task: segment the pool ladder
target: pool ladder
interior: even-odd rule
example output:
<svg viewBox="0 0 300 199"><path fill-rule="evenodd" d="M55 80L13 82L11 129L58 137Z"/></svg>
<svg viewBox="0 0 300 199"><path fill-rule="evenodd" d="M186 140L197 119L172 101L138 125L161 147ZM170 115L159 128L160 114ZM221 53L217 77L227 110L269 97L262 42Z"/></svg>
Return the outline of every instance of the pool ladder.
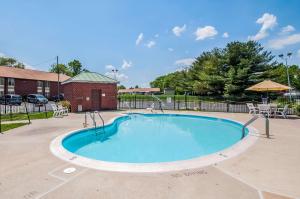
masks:
<svg viewBox="0 0 300 199"><path fill-rule="evenodd" d="M158 101L159 105L159 108L162 113L164 113L164 111L162 107L163 103L162 100L153 94L152 93L152 98ZM154 105L153 107L155 107L155 102Z"/></svg>
<svg viewBox="0 0 300 199"><path fill-rule="evenodd" d="M247 122L243 125L242 132L242 136L241 140L242 139L245 137L246 133L245 130L246 132L246 127L258 119L260 115L252 115L254 116ZM267 115L261 115L261 116L265 118L265 130L267 138L271 137L270 136L269 131L269 119Z"/></svg>
<svg viewBox="0 0 300 199"><path fill-rule="evenodd" d="M90 117L93 122L93 125L96 130L97 126L96 119L96 114L98 115L102 122L102 126L103 132L105 132L104 123L105 123L104 120L99 111L94 111L92 112L88 112L88 113ZM84 127L87 127L88 123L87 125L87 112L85 112L85 120Z"/></svg>

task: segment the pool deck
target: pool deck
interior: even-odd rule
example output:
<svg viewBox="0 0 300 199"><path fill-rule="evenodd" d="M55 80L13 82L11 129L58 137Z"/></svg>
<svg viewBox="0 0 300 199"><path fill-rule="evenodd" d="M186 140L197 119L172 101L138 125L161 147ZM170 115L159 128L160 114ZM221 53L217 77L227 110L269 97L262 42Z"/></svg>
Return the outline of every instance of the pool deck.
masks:
<svg viewBox="0 0 300 199"><path fill-rule="evenodd" d="M58 136L83 127L84 114L71 114L63 118L55 118L44 120L36 120L30 125L11 130L0 136L0 152L1 156L0 167L0 198L7 199L56 198L128 198L132 199L149 198L162 199L169 198L212 198L233 199L237 198L250 199L269 199L300 198L300 119L270 119L271 140L264 137L264 119L259 119L252 125L263 134L253 136L258 136L257 142L241 154L237 156L210 166L200 167L195 169L164 173L130 173L101 171L78 166L64 161L53 155L49 149L50 142ZM166 113L178 113L211 116L231 119L244 122L251 118L249 114L227 113L168 111ZM104 112L103 116L106 122L117 116L122 112ZM74 167L78 170L71 174L64 174L63 170L70 167Z"/></svg>

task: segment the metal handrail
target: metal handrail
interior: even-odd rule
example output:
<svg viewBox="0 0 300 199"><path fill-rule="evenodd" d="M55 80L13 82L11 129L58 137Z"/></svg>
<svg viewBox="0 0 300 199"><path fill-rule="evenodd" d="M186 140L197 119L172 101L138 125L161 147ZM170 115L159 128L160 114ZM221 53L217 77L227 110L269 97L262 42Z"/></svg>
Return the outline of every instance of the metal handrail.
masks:
<svg viewBox="0 0 300 199"><path fill-rule="evenodd" d="M242 132L242 136L241 140L242 139L244 138L246 133L245 132L246 127L252 123L257 119L258 119L260 115L253 115L253 116L248 122L243 125ZM261 114L261 117L262 115L265 119L265 129L267 138L271 137L270 136L269 131L269 119L267 114Z"/></svg>
<svg viewBox="0 0 300 199"><path fill-rule="evenodd" d="M153 94L152 93L152 98L157 100L159 103L159 109L160 109L163 114L164 112L164 111L162 107L163 102L162 101L162 100Z"/></svg>
<svg viewBox="0 0 300 199"><path fill-rule="evenodd" d="M102 126L103 132L105 131L104 128L104 124L105 124L104 120L99 111L96 111L93 113L97 113L100 118L102 122Z"/></svg>

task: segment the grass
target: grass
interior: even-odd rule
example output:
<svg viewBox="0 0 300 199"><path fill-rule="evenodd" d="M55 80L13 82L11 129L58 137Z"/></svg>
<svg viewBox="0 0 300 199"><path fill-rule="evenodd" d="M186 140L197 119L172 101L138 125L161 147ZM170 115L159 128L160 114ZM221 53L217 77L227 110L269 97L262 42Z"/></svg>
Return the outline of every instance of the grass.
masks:
<svg viewBox="0 0 300 199"><path fill-rule="evenodd" d="M27 123L11 123L9 124L2 124L1 127L2 132L3 132L16 128L29 124Z"/></svg>
<svg viewBox="0 0 300 199"><path fill-rule="evenodd" d="M11 121L24 120L28 120L27 115L28 114L23 113L20 113L16 114L12 114L10 117L10 114L4 115L3 114L1 120L4 121ZM42 119L51 118L53 116L53 112L47 112L47 118L46 115L44 112L38 112L36 113L29 113L29 116L31 120Z"/></svg>

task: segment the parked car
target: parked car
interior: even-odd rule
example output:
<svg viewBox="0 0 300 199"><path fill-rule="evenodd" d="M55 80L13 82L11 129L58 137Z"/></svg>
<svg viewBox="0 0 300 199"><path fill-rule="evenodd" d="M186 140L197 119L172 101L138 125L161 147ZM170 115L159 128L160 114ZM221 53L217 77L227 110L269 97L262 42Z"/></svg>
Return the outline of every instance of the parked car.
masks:
<svg viewBox="0 0 300 199"><path fill-rule="evenodd" d="M59 101L63 101L64 99L64 95L61 94L59 95L52 96L51 100L55 102Z"/></svg>
<svg viewBox="0 0 300 199"><path fill-rule="evenodd" d="M3 104L12 105L16 105L20 106L22 103L22 97L20 95L12 94L7 94L1 97L0 98L0 103Z"/></svg>
<svg viewBox="0 0 300 199"><path fill-rule="evenodd" d="M27 95L27 102L37 104L46 104L48 103L48 99L42 95L40 94L29 94L31 95Z"/></svg>

